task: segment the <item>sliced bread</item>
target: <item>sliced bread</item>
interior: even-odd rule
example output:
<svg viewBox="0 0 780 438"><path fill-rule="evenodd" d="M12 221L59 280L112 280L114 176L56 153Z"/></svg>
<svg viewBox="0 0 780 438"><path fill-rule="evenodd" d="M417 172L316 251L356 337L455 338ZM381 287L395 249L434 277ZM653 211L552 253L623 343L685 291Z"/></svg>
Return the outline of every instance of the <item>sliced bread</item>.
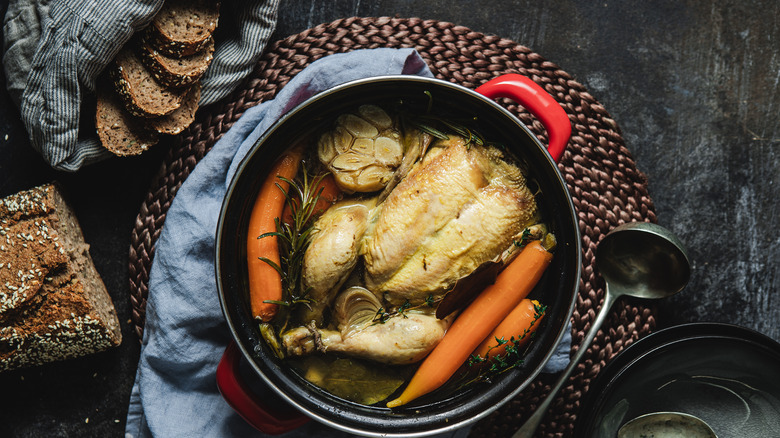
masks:
<svg viewBox="0 0 780 438"><path fill-rule="evenodd" d="M137 118L126 112L116 93L109 89L107 82L99 82L97 92L96 127L98 136L103 146L116 155L121 156L138 155L157 143L159 139L157 133L145 126L146 120Z"/></svg>
<svg viewBox="0 0 780 438"><path fill-rule="evenodd" d="M0 346L0 371L38 365L58 360L73 358L105 350L121 343L122 335L114 306L103 282L95 268L76 217L56 184L49 184L0 199L0 218L2 234L0 241Z"/></svg>
<svg viewBox="0 0 780 438"><path fill-rule="evenodd" d="M114 87L121 97L128 112L137 117L157 117L169 114L178 108L182 102L187 90L166 87L159 83L144 66L139 57L132 48L125 46L117 56L114 62L114 67L111 71Z"/></svg>
<svg viewBox="0 0 780 438"><path fill-rule="evenodd" d="M188 89L189 90L185 96L181 106L170 114L158 118L148 119L149 125L159 133L164 134L174 135L178 134L188 127L193 121L199 105L201 87L198 81Z"/></svg>
<svg viewBox="0 0 780 438"><path fill-rule="evenodd" d="M141 58L144 64L158 82L168 87L177 88L187 87L198 81L208 68L213 58L214 48L214 44L213 39L210 39L205 47L199 52L195 54L179 58L169 56L157 50L147 41L143 41L140 45L139 49Z"/></svg>
<svg viewBox="0 0 780 438"><path fill-rule="evenodd" d="M192 55L202 50L210 41L218 23L219 13L219 2L206 0L184 0L182 1L167 1L156 15L147 31L147 37L154 48L167 55L175 58Z"/></svg>

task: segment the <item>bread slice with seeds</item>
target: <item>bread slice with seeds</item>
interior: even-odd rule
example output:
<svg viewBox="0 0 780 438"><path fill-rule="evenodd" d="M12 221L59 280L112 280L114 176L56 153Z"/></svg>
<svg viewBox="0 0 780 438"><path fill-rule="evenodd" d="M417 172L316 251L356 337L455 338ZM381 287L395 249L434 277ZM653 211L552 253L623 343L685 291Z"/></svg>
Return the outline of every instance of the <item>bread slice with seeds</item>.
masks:
<svg viewBox="0 0 780 438"><path fill-rule="evenodd" d="M157 117L169 114L178 108L181 104L187 91L186 89L178 89L167 87L159 83L145 67L131 45L122 49L114 61L115 65L111 72L115 89L119 94L128 112L137 117Z"/></svg>
<svg viewBox="0 0 780 438"><path fill-rule="evenodd" d="M114 306L102 280L95 268L78 222L57 184L47 184L0 199L0 302L0 371L4 371L78 357L102 351L120 344L122 337L119 323Z"/></svg>
<svg viewBox="0 0 780 438"><path fill-rule="evenodd" d="M210 39L206 46L198 53L188 56L178 58L168 56L154 48L147 40L140 44L139 50L141 58L144 64L158 82L165 86L175 88L187 87L198 81L204 74L213 59L214 47L214 41Z"/></svg>
<svg viewBox="0 0 780 438"><path fill-rule="evenodd" d="M99 140L104 147L116 155L121 156L139 155L157 143L159 139L157 132L146 126L148 121L134 117L126 111L119 98L113 90L109 89L107 82L98 82L97 90L96 128Z"/></svg>
<svg viewBox="0 0 780 438"><path fill-rule="evenodd" d="M205 0L183 0L181 1L167 1L156 15L147 30L147 37L154 48L167 55L175 58L192 55L201 51L210 41L218 23L220 2Z"/></svg>
<svg viewBox="0 0 780 438"><path fill-rule="evenodd" d="M182 105L172 113L158 118L148 119L149 125L159 133L162 134L175 135L180 133L192 123L199 105L201 86L199 82L191 86L184 98Z"/></svg>

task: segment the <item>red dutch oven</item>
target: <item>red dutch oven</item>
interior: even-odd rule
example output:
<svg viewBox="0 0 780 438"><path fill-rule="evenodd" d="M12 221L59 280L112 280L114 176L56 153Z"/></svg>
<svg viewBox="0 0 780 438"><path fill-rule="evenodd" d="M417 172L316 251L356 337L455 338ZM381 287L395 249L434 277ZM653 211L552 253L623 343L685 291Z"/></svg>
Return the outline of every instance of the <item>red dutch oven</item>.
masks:
<svg viewBox="0 0 780 438"><path fill-rule="evenodd" d="M227 349L217 370L217 382L224 398L241 416L261 431L276 434L291 430L312 419L337 429L365 436L426 436L461 428L484 417L520 393L541 371L563 338L575 304L580 274L581 254L578 222L568 190L556 164L569 140L571 126L565 111L549 94L528 78L513 74L497 77L474 90L441 80L411 76L375 77L346 83L313 96L289 112L264 133L241 163L229 187L221 209L216 238L216 278L222 309L234 341ZM362 104L379 104L403 101L405 105L427 108L430 95L433 99L432 112L444 117L472 121L472 127L490 141L502 144L528 168L529 177L539 188L538 200L544 220L559 241L554 258L531 296L548 306L548 312L522 364L487 383L478 383L447 394L432 393L399 408L389 409L382 404L367 406L341 399L313 385L276 357L265 344L250 313L247 282L245 237L252 204L275 159L287 148L325 128L339 115ZM496 102L496 98L510 98L529 110L546 127L549 143L547 148L512 114ZM249 377L268 386L262 390L250 389L239 364L248 369Z"/></svg>

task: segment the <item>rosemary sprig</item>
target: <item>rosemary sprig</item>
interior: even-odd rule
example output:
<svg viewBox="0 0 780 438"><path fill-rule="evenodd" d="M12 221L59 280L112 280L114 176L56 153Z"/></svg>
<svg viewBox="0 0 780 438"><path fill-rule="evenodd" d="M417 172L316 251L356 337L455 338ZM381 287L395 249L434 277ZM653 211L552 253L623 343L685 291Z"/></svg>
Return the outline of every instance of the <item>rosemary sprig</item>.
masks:
<svg viewBox="0 0 780 438"><path fill-rule="evenodd" d="M471 120L465 121L456 121L451 117L442 117L432 113L433 106L433 96L431 92L426 90L424 93L428 98L425 114L414 114L403 108L403 102L399 103L401 107L398 111L401 117L402 124L408 124L438 139L443 140L449 139L448 133L459 135L465 139L467 148L473 145L479 146L492 145L503 147L500 144L486 141L484 137L477 131L468 127L467 124L471 124L476 123L478 117L474 116Z"/></svg>
<svg viewBox="0 0 780 438"><path fill-rule="evenodd" d="M304 288L302 278L303 257L311 241L311 235L314 230L313 222L315 207L324 188L319 185L326 174L319 175L310 182L308 173L304 165L300 183L280 176L280 180L288 184L290 189L286 190L277 182L276 186L284 193L286 205L290 208L292 219L289 223L279 218L275 219L276 231L259 235L259 239L273 236L277 237L280 254L280 264L262 256L260 259L275 269L282 279L282 300L266 300L265 302L277 304L286 310L281 318L277 317L273 325L266 323L260 323L260 333L275 355L280 358L284 358L284 352L277 334L283 332L289 322L291 312L297 305L308 305L313 301L307 296L310 288Z"/></svg>
<svg viewBox="0 0 780 438"><path fill-rule="evenodd" d="M279 179L288 184L290 189L286 190L277 182L277 187L284 192L285 201L291 212L292 220L288 223L279 218L275 218L276 231L262 234L258 238L277 236L280 252L280 264L276 264L272 260L261 257L260 259L274 268L281 275L283 287L283 295L282 300L267 300L266 302L278 304L290 308L300 304L307 304L312 301L307 297L310 288L304 288L302 280L302 264L304 255L311 241L311 235L314 230L313 223L314 210L323 189L319 184L326 174L319 175L310 181L308 172L304 170L300 181L294 181L280 176Z"/></svg>

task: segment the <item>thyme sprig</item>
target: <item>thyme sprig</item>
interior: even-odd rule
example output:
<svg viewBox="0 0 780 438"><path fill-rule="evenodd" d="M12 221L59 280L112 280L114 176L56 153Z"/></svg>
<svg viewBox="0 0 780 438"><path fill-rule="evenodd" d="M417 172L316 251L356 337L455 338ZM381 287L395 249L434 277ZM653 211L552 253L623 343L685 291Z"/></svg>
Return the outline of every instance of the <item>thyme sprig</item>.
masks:
<svg viewBox="0 0 780 438"><path fill-rule="evenodd" d="M379 324L383 324L393 317L401 316L402 317L407 318L407 311L419 309L427 307L430 308L435 308L436 304L441 301L441 298L435 298L432 294L427 296L425 300L420 304L413 306L409 300L407 300L400 306L397 309L389 311L382 307L378 309L372 320L372 325Z"/></svg>
<svg viewBox="0 0 780 438"><path fill-rule="evenodd" d="M525 228L519 240L514 240L513 243L516 247L521 248L525 247L529 241L533 239L533 235L531 231L530 227L526 228Z"/></svg>
<svg viewBox="0 0 780 438"><path fill-rule="evenodd" d="M503 338L496 338L497 345L491 347L483 356L472 354L469 358L467 362L468 367L477 370L477 375L468 380L464 385L476 382L489 382L497 376L523 364L526 349L520 344L524 339L529 336L533 337L536 332L530 330L546 312L547 306L534 302L534 317L529 327L516 337L512 336L509 340ZM504 353L494 355L493 357L489 356L492 350L505 345Z"/></svg>

